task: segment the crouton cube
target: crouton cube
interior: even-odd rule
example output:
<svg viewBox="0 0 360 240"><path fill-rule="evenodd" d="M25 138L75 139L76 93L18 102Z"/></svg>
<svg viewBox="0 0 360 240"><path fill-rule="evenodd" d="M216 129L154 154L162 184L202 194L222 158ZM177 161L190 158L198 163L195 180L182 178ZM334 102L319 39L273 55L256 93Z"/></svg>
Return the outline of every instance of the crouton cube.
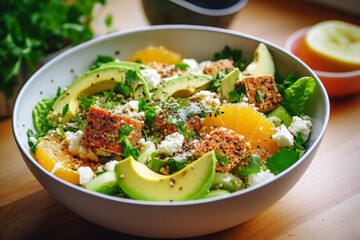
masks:
<svg viewBox="0 0 360 240"><path fill-rule="evenodd" d="M248 98L248 104L254 104L261 112L265 112L270 111L274 109L279 106L282 99L277 87L273 75L266 75L264 76L248 76L243 79L243 83L245 87L246 95Z"/></svg>
<svg viewBox="0 0 360 240"><path fill-rule="evenodd" d="M205 136L203 140L197 146L194 153L197 156L201 156L212 150L216 150L220 155L229 159L229 161L225 166L218 162L216 167L216 171L225 173L229 172L237 165L242 161L244 153L250 150L250 143L245 140L243 136L239 134L232 130L221 127L214 130Z"/></svg>
<svg viewBox="0 0 360 240"><path fill-rule="evenodd" d="M96 105L92 105L89 111L88 118L84 132L83 144L88 147L95 147L100 149L106 151L122 155L123 154L122 147L122 143L116 143L119 137L119 130L125 123L133 128L131 132L127 137L129 141L133 144L137 142L141 137L141 129L143 128L144 124L141 122L125 116L114 114Z"/></svg>

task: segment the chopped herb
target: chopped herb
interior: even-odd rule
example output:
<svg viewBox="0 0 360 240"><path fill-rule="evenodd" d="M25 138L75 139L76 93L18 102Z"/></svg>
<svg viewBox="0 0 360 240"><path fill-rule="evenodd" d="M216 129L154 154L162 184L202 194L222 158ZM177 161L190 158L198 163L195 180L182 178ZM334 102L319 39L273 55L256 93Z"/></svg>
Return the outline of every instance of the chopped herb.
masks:
<svg viewBox="0 0 360 240"><path fill-rule="evenodd" d="M119 130L119 135L122 136L122 135L129 136L131 132L132 132L134 128L129 125L125 123L124 123L120 129Z"/></svg>
<svg viewBox="0 0 360 240"><path fill-rule="evenodd" d="M69 104L66 104L63 108L62 112L62 116L64 117L68 111L69 109Z"/></svg>
<svg viewBox="0 0 360 240"><path fill-rule="evenodd" d="M129 87L130 85L130 89L132 93L134 90L132 87L136 81L137 79L137 72L134 70L130 70L130 69L126 71L125 82L126 83L127 83Z"/></svg>
<svg viewBox="0 0 360 240"><path fill-rule="evenodd" d="M109 56L102 55L98 55L96 60L94 64L90 67L90 70L96 69L102 66L103 64L114 61L115 59L113 57Z"/></svg>
<svg viewBox="0 0 360 240"><path fill-rule="evenodd" d="M257 90L256 94L256 98L255 96L257 102L261 103L264 102L264 98L263 97L264 95L261 90Z"/></svg>
<svg viewBox="0 0 360 240"><path fill-rule="evenodd" d="M110 136L108 136L107 139L108 141L112 141L112 137Z"/></svg>
<svg viewBox="0 0 360 240"><path fill-rule="evenodd" d="M215 155L219 163L224 166L225 164L226 166L229 162L229 159L225 157L222 156L219 152L215 150Z"/></svg>
<svg viewBox="0 0 360 240"><path fill-rule="evenodd" d="M175 63L175 68L181 69L182 70L186 70L187 69L191 67L187 64L185 63Z"/></svg>
<svg viewBox="0 0 360 240"><path fill-rule="evenodd" d="M163 137L161 133L160 132L156 132L155 134L154 132L153 138L151 140L152 143L156 143L160 141L160 139L161 141Z"/></svg>
<svg viewBox="0 0 360 240"><path fill-rule="evenodd" d="M155 117L156 116L156 112L154 107L146 105L146 101L142 98L139 100L139 104L138 106L140 111L143 111L145 115L146 119L145 123L150 129L152 125Z"/></svg>
<svg viewBox="0 0 360 240"><path fill-rule="evenodd" d="M81 101L79 106L80 108L83 107L88 111L90 109L91 105L92 105L96 102L96 98L92 98L90 99L84 96L82 96L80 100Z"/></svg>
<svg viewBox="0 0 360 240"><path fill-rule="evenodd" d="M233 61L233 65L236 67L238 67L240 71L243 71L249 63L242 59L242 51L238 49L233 49L226 45L221 52L217 53L214 54L213 61L217 61L223 59L229 59Z"/></svg>
<svg viewBox="0 0 360 240"><path fill-rule="evenodd" d="M257 154L251 154L247 163L246 162L246 167L243 167L237 171L238 174L244 176L248 176L248 175L260 172L261 164L261 160L259 155Z"/></svg>
<svg viewBox="0 0 360 240"><path fill-rule="evenodd" d="M275 174L276 175L280 173L288 168L296 162L300 157L300 153L292 149L283 148L280 150L275 152L272 156L268 158L266 163L265 164L271 172Z"/></svg>
<svg viewBox="0 0 360 240"><path fill-rule="evenodd" d="M34 134L32 130L30 129L27 131L28 143L30 147L31 152L35 153L37 149L37 146L39 142L39 138L40 138L46 135L46 133ZM36 139L36 143L35 144L32 140L32 138L35 138Z"/></svg>
<svg viewBox="0 0 360 240"><path fill-rule="evenodd" d="M125 98L129 96L127 95L129 95L131 91L130 87L123 83L120 83L116 85L114 89L114 91L119 93L123 95Z"/></svg>

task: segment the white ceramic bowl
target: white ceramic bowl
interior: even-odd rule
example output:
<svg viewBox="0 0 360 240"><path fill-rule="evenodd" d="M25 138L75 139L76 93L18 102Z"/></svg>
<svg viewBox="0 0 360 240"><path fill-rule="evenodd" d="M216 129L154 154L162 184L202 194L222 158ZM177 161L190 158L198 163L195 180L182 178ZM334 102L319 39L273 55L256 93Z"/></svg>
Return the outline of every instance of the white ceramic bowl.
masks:
<svg viewBox="0 0 360 240"><path fill-rule="evenodd" d="M315 74L307 66L294 56L273 44L254 37L218 28L183 25L149 27L115 33L85 43L73 48L57 57L34 74L24 86L18 96L13 113L13 130L16 141L26 164L40 183L67 208L86 219L107 228L129 234L151 237L169 238L197 236L212 233L232 227L250 219L267 209L277 201L293 187L308 167L315 155L327 127L329 116L329 102L327 94L323 86ZM252 55L259 42L265 42L274 58L277 72L284 77L291 72L296 76L312 76L319 85L306 106L305 113L313 118L313 131L309 140L309 146L304 156L292 166L267 183L263 183L251 188L216 198L177 202L154 202L125 199L96 193L68 183L54 176L42 168L31 156L27 141L26 132L28 128L32 128L31 110L41 98L54 96L58 86L65 87L73 81L77 73L81 73L87 70L98 54L109 55L125 60L137 50L150 45L162 45L177 52L181 53L184 58L195 58L199 61L212 58L213 54L221 50L226 45L243 50L243 55L247 60L252 60Z"/></svg>

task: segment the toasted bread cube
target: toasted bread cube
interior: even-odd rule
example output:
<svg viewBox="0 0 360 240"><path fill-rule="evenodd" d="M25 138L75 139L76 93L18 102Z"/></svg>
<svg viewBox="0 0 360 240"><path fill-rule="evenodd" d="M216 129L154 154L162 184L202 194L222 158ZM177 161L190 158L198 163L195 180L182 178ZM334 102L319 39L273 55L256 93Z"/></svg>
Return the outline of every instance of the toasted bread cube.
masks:
<svg viewBox="0 0 360 240"><path fill-rule="evenodd" d="M125 123L133 128L132 132L127 137L130 142L134 144L141 138L141 129L143 128L144 124L141 122L125 116L114 114L96 105L92 105L89 111L88 118L84 132L83 144L88 147L95 147L100 149L106 151L122 155L122 143L116 143L119 137L119 130Z"/></svg>
<svg viewBox="0 0 360 240"><path fill-rule="evenodd" d="M250 143L245 140L243 136L234 131L221 127L214 130L205 136L203 141L200 142L197 146L194 154L197 156L201 156L212 150L216 150L220 155L229 159L228 164L224 165L218 162L216 167L216 171L226 173L231 171L237 164L241 163L243 156L250 148Z"/></svg>
<svg viewBox="0 0 360 240"><path fill-rule="evenodd" d="M209 63L208 62L205 66L203 72L206 74L212 75L216 75L219 71L223 71L227 70L231 71L235 69L235 68L233 65L233 61L228 59L224 59Z"/></svg>
<svg viewBox="0 0 360 240"><path fill-rule="evenodd" d="M248 98L248 103L253 104L260 110L258 111L265 112L270 111L274 109L280 105L282 98L277 87L273 75L266 75L264 76L248 76L243 79L243 83L245 87L246 94ZM261 102L258 101L256 96L258 93L259 90L262 94L263 101Z"/></svg>

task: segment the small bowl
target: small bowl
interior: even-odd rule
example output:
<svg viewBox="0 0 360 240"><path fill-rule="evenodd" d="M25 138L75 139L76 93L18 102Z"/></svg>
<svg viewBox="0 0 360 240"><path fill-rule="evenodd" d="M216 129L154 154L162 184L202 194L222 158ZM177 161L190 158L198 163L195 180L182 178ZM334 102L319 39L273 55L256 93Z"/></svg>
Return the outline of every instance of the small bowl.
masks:
<svg viewBox="0 0 360 240"><path fill-rule="evenodd" d="M148 20L152 25L167 24L188 24L203 25L227 28L230 24L237 12L239 12L246 4L248 0L205 0L207 1L198 0L142 0L143 9Z"/></svg>
<svg viewBox="0 0 360 240"><path fill-rule="evenodd" d="M298 181L309 166L317 151L328 124L330 107L328 97L324 87L314 72L301 61L281 48L271 43L258 38L236 32L218 28L210 27L183 25L165 25L148 27L132 30L113 33L79 45L65 52L48 63L35 73L26 83L18 95L13 112L13 131L15 139L26 165L37 179L56 199L73 212L90 221L107 228L129 234L158 238L182 238L209 234L235 226L256 216L271 206L287 193ZM162 45L167 48L180 53L185 58L194 58L200 61L212 59L214 53L222 50L225 45L242 50L244 59L251 60L254 51L260 42L265 42L273 56L277 72L280 77L286 77L291 71L296 77L309 76L315 79L317 86L305 107L305 114L313 117L313 130L308 142L305 154L293 165L272 179L250 188L235 192L228 195L213 198L174 202L157 202L128 199L97 193L69 183L55 176L40 166L30 153L26 131L33 126L32 110L38 101L46 97L54 97L59 86L63 88L68 85L75 79L77 74L85 72L91 65L99 54L112 56L121 60L127 60L138 50L151 45L155 46Z"/></svg>
<svg viewBox="0 0 360 240"><path fill-rule="evenodd" d="M354 94L360 92L360 70L345 72L325 72L312 69L315 73L320 79L326 88L327 92L330 97L341 97ZM295 32L289 36L285 42L285 49L292 53L299 58L299 49L301 45L305 38L306 34L311 27L306 27Z"/></svg>

